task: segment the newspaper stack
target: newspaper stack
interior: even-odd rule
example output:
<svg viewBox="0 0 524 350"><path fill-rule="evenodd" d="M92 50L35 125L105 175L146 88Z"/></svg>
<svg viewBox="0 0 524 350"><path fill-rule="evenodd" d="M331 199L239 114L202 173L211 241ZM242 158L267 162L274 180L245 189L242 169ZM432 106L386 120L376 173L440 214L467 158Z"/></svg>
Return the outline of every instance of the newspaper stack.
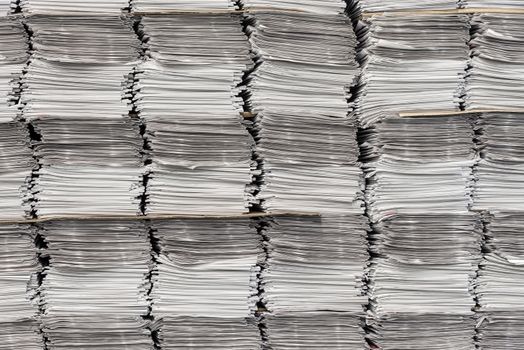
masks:
<svg viewBox="0 0 524 350"><path fill-rule="evenodd" d="M470 44L472 51L471 69L469 71L467 81L467 90L466 109L489 109L524 108L524 103L521 98L524 92L524 35L521 30L524 23L523 15L501 14L478 14L473 16L472 23L473 34Z"/></svg>
<svg viewBox="0 0 524 350"><path fill-rule="evenodd" d="M201 1L183 0L131 0L133 10L137 12L156 13L183 12L187 12L189 13L199 11L201 12L223 10L231 11L236 9L236 0L205 0Z"/></svg>
<svg viewBox="0 0 524 350"><path fill-rule="evenodd" d="M17 8L16 3L10 0L0 0L0 17L5 16L12 13Z"/></svg>
<svg viewBox="0 0 524 350"><path fill-rule="evenodd" d="M29 135L24 124L14 120L19 112L14 105L18 102L19 80L27 60L29 47L26 34L21 23L17 21L4 18L0 18L0 36L2 43L0 50L0 105L0 152L0 196L2 200L0 204L0 219L19 219L24 217L31 209L28 201L30 197L27 193L32 170L35 165L29 145Z"/></svg>
<svg viewBox="0 0 524 350"><path fill-rule="evenodd" d="M38 201L37 208L39 216L70 215L137 214L139 197L144 191L141 187L143 170L140 152L143 142L138 126L128 115L129 92L124 91L127 78L138 55L139 42L129 23L123 21L118 17L37 17L30 17L29 24L34 33L34 57L24 78L24 89L22 97L25 106L23 116L33 124L40 136L36 146L36 155L42 165L34 191Z"/></svg>
<svg viewBox="0 0 524 350"><path fill-rule="evenodd" d="M321 217L278 217L266 230L264 235L268 241L268 258L262 274L262 297L265 306L270 313L265 319L268 336L268 346L273 349L318 349L322 348L337 349L362 348L365 343L360 316L364 316L367 297L363 288L365 269L368 258L366 236L367 224L362 216L325 216Z"/></svg>
<svg viewBox="0 0 524 350"><path fill-rule="evenodd" d="M317 212L331 212L362 213L359 195L362 185L361 171L357 163L358 151L354 118L351 114L347 100L350 96L349 88L358 72L355 54L356 39L348 19L343 16L305 14L257 13L248 29L252 33L250 40L260 63L249 78L251 108L257 115L258 141L257 150L263 159L264 181L259 197L264 208L269 211L294 210Z"/></svg>
<svg viewBox="0 0 524 350"><path fill-rule="evenodd" d="M92 0L87 1L55 0L20 0L19 4L24 14L31 15L70 15L120 15L125 9L129 7L129 0Z"/></svg>
<svg viewBox="0 0 524 350"><path fill-rule="evenodd" d="M141 317L147 315L149 304L147 293L150 287L150 282L147 278L151 262L150 247L146 226L139 222L99 221L64 221L47 223L41 233L47 244L46 254L49 258L49 265L44 272L44 277L41 288L42 303L44 311L44 331L48 338L48 349L152 349L152 341L150 333Z"/></svg>
<svg viewBox="0 0 524 350"><path fill-rule="evenodd" d="M36 318L38 311L38 301L35 297L38 284L38 273L40 268L37 258L34 243L34 236L28 226L4 225L0 227L0 282L3 286L0 290L0 311L2 316L0 323L0 349L8 349L41 350L43 339L39 332L39 324Z"/></svg>
<svg viewBox="0 0 524 350"><path fill-rule="evenodd" d="M472 310L474 303L471 284L480 257L482 227L479 217L468 212L475 152L473 142L474 135L473 122L466 116L397 118L385 120L363 133L362 155L369 176L368 195L369 210L375 230L371 238L371 249L374 257L370 271L370 289L371 309L375 317L370 322L371 332L369 339L377 347L387 349L474 349L474 322Z"/></svg>
<svg viewBox="0 0 524 350"><path fill-rule="evenodd" d="M305 12L320 15L331 15L344 14L346 7L346 2L343 0L242 0L243 8L247 10L262 11L272 11L279 12L277 11L292 12Z"/></svg>
<svg viewBox="0 0 524 350"><path fill-rule="evenodd" d="M482 115L479 121L480 140L482 147L482 158L476 170L477 179L474 200L474 208L478 210L501 211L524 210L524 205L522 198L524 191L519 179L524 175L524 156L522 136L524 132L524 113L488 113Z"/></svg>
<svg viewBox="0 0 524 350"><path fill-rule="evenodd" d="M141 29L148 44L149 54L153 59L137 67L137 109L141 118L146 122L148 143L151 150L152 165L148 189L147 214L175 213L206 213L237 214L246 212L254 200L252 183L257 164L252 160L252 148L255 144L244 124L241 115L243 103L239 87L243 73L252 63L249 57L249 47L238 17L227 15L182 15L165 17L143 17Z"/></svg>
<svg viewBox="0 0 524 350"><path fill-rule="evenodd" d="M253 318L257 301L257 289L260 259L262 254L262 246L255 227L248 219L238 219L223 221L208 219L155 222L153 226L160 251L154 275L152 294L153 301L152 314L158 320L160 329L159 336L161 349L258 349L260 342L259 331Z"/></svg>
<svg viewBox="0 0 524 350"><path fill-rule="evenodd" d="M427 0L423 1L413 0L402 1L390 0L351 0L358 3L362 12L375 12L398 11L436 10L457 9L464 0ZM472 1L474 0L467 0Z"/></svg>
<svg viewBox="0 0 524 350"><path fill-rule="evenodd" d="M469 19L467 15L397 15L385 14L372 16L362 26L359 31L362 43L359 54L363 65L363 72L360 83L361 87L357 103L357 110L361 124L367 127L380 120L396 116L399 112L443 110L449 111L458 110L463 101L465 72L469 55L468 43L469 35Z"/></svg>

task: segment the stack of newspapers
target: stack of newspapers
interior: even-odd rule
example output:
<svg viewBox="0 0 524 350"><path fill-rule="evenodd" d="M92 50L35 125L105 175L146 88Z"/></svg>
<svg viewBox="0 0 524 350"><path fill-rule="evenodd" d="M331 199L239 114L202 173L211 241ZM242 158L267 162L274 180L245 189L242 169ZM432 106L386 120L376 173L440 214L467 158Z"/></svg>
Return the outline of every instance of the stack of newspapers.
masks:
<svg viewBox="0 0 524 350"><path fill-rule="evenodd" d="M368 17L365 22L359 24L359 36L362 43L359 52L363 69L361 77L357 111L361 122L366 127L380 120L396 116L400 112L443 110L450 111L459 110L464 94L464 78L469 57L468 43L469 35L469 17L465 15L409 15L385 14Z"/></svg>
<svg viewBox="0 0 524 350"><path fill-rule="evenodd" d="M150 247L146 226L139 222L103 221L61 221L46 223L45 229L40 231L46 243L45 253L50 263L45 269L40 293L42 307L44 311L44 331L47 337L47 349L53 349L152 349L153 345L150 332L142 316L147 316L150 303L147 296L150 287L148 277L151 262Z"/></svg>
<svg viewBox="0 0 524 350"><path fill-rule="evenodd" d="M129 7L129 0L91 0L83 2L81 1L59 0L19 0L19 5L25 15L48 15L52 16L57 15L89 15L89 16L102 14L107 15L118 15L120 14Z"/></svg>
<svg viewBox="0 0 524 350"><path fill-rule="evenodd" d="M249 133L241 115L243 108L240 84L244 72L252 65L247 38L243 34L240 18L227 15L183 15L144 17L141 22L141 32L147 44L148 55L152 58L137 67L136 104L139 115L145 122L147 140L150 150L151 161L149 181L147 191L148 199L147 214L178 213L206 213L239 214L248 211L254 200L254 181L257 165L252 159L253 138Z"/></svg>
<svg viewBox="0 0 524 350"><path fill-rule="evenodd" d="M460 0L463 5L461 6L468 8L494 9L521 9L524 7L524 3L519 0Z"/></svg>
<svg viewBox="0 0 524 350"><path fill-rule="evenodd" d="M236 0L205 0L201 1L183 0L179 0L175 1L171 0L131 0L133 11L155 14L156 13L168 13L199 12L228 11L236 10Z"/></svg>
<svg viewBox="0 0 524 350"><path fill-rule="evenodd" d="M368 256L366 238L367 222L360 216L326 215L320 217L279 217L266 228L264 235L267 239L267 247L268 257L262 273L262 296L265 307L271 313L264 318L268 331L269 345L274 349L287 349L306 348L308 343L315 339L314 348L345 349L362 347L364 343L364 333L361 327L362 320L357 315L364 315L367 297L363 287Z"/></svg>
<svg viewBox="0 0 524 350"><path fill-rule="evenodd" d="M35 166L30 148L29 134L24 124L16 120L18 111L16 106L20 89L19 80L27 60L29 46L26 33L21 22L3 17L0 21L0 36L2 43L0 50L0 144L1 149L0 158L0 196L2 200L0 204L0 219L22 218L31 211L28 190L32 170Z"/></svg>
<svg viewBox="0 0 524 350"><path fill-rule="evenodd" d="M521 139L524 126L521 113L488 113L481 116L478 126L480 137L482 159L476 170L477 180L474 195L475 209L489 212L486 216L486 251L478 273L476 293L479 301L481 322L479 328L481 346L485 349L510 349L524 342L521 333L524 328L524 320L521 315L523 310L520 301L523 292L524 270L524 243L520 237L520 233L524 220L520 179L524 170L524 156Z"/></svg>
<svg viewBox="0 0 524 350"><path fill-rule="evenodd" d="M376 12L399 11L435 10L442 10L453 9L461 6L462 2L466 0L429 0L422 1L414 0L401 1L391 0L350 0L350 2L355 2L359 4L361 11L365 13ZM473 0L467 0L468 1L475 1Z"/></svg>
<svg viewBox="0 0 524 350"><path fill-rule="evenodd" d="M151 295L153 300L152 313L155 318L159 332L160 345L162 349L240 349L251 350L260 348L260 336L254 317L258 298L257 293L259 266L262 255L262 245L256 229L249 219L234 219L221 221L212 219L161 221L153 224L159 252L156 261Z"/></svg>
<svg viewBox="0 0 524 350"><path fill-rule="evenodd" d="M524 93L524 35L521 30L524 23L524 17L520 14L504 14L475 14L472 19L472 39L470 43L472 56L471 65L467 80L467 97L465 105L467 109L502 109L513 108L524 109L524 102L521 97Z"/></svg>
<svg viewBox="0 0 524 350"><path fill-rule="evenodd" d="M471 199L472 170L475 160L473 121L463 116L436 116L432 117L394 118L382 121L363 133L362 155L369 179L367 195L374 231L371 237L372 264L370 270L370 307L374 316L370 323L370 342L380 348L408 349L413 348L436 349L474 349L474 321L472 309L475 305L471 283L481 256L482 228L480 218L468 211Z"/></svg>
<svg viewBox="0 0 524 350"><path fill-rule="evenodd" d="M29 227L24 225L1 225L0 230L0 279L2 285L0 292L0 311L2 316L0 322L0 349L15 349L40 350L43 346L43 338L39 333L40 329L37 317L38 309L38 300L35 295L38 284L38 273L40 269L34 244L34 235Z"/></svg>
<svg viewBox="0 0 524 350"><path fill-rule="evenodd" d="M23 80L22 100L25 104L22 116L32 123L37 134L35 154L41 166L33 189L37 200L38 216L69 215L137 214L139 197L145 191L141 188L143 171L140 153L143 141L137 123L128 116L130 92L125 90L133 64L137 60L140 43L131 27L131 23L118 17L46 17L36 16L29 19L29 25L34 34L33 39L34 54Z"/></svg>
<svg viewBox="0 0 524 350"><path fill-rule="evenodd" d="M361 171L357 163L358 155L355 122L348 99L352 98L349 90L359 71L355 58L356 38L348 18L342 15L292 14L285 13L257 12L251 19L248 29L251 33L250 40L258 61L257 68L249 76L250 100L251 108L257 115L258 146L257 150L263 159L263 183L259 196L263 207L269 211L300 209L312 212L337 212L358 213L362 211L358 194L362 190Z"/></svg>

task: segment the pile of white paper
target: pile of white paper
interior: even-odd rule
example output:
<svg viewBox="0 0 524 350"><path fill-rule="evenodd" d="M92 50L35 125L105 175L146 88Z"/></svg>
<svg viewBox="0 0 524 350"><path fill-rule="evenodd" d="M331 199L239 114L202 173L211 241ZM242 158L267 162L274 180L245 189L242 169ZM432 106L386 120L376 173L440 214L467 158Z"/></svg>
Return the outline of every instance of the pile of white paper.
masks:
<svg viewBox="0 0 524 350"><path fill-rule="evenodd" d="M524 317L521 312L514 311L500 312L485 314L479 314L478 333L479 343L482 349L489 350L511 350L521 348L524 346L524 339L523 335L524 323Z"/></svg>
<svg viewBox="0 0 524 350"><path fill-rule="evenodd" d="M0 147L1 151L0 156L0 196L2 200L0 204L0 218L11 219L24 217L26 212L30 211L27 192L30 178L34 163L29 145L29 136L24 124L14 121L17 115L17 110L14 105L17 101L16 95L20 76L27 61L29 47L24 29L20 22L0 17L0 37L2 43L0 50Z"/></svg>
<svg viewBox="0 0 524 350"><path fill-rule="evenodd" d="M522 200L524 189L521 183L524 175L524 156L522 136L524 132L524 113L488 113L481 116L479 123L482 161L480 161L476 171L477 178L474 195L474 208L478 210L503 211L524 210L524 204Z"/></svg>
<svg viewBox="0 0 524 350"><path fill-rule="evenodd" d="M350 97L349 87L353 82L358 71L355 55L356 39L348 19L342 16L293 15L289 14L257 13L248 30L252 32L250 38L254 50L258 57L259 64L249 78L251 108L257 115L258 149L264 164L264 182L259 197L265 210L302 210L316 212L335 212L358 213L362 212L359 196L361 189L361 171L357 163L358 148L356 142L354 119L347 101Z"/></svg>
<svg viewBox="0 0 524 350"><path fill-rule="evenodd" d="M370 206L370 213L374 221L379 221L386 217L397 214L431 214L438 213L467 214L471 200L470 196L473 177L471 168L475 162L475 153L473 143L473 124L466 116L436 116L430 117L396 118L386 120L365 131L362 156L365 161L369 179L367 195Z"/></svg>
<svg viewBox="0 0 524 350"><path fill-rule="evenodd" d="M309 350L328 349L332 350L363 349L368 348L364 339L363 320L355 316L342 313L326 312L321 313L311 312L292 315L287 315L275 316L269 315L264 317L264 324L266 325L268 334L267 345L267 349L278 350L296 350L301 349Z"/></svg>
<svg viewBox="0 0 524 350"><path fill-rule="evenodd" d="M471 282L481 257L481 243L482 227L479 217L467 211L471 202L472 168L475 162L474 137L474 125L467 116L437 116L431 117L396 118L384 120L362 134L362 153L369 179L367 190L369 210L375 229L371 239L372 263L370 269L370 298L372 315L370 341L381 349L474 349L474 323L472 309L475 304Z"/></svg>
<svg viewBox="0 0 524 350"><path fill-rule="evenodd" d="M236 0L204 0L200 1L188 0L131 0L133 10L139 12L162 13L173 11L203 11L210 10L208 11L221 10L235 10L236 6Z"/></svg>
<svg viewBox="0 0 524 350"><path fill-rule="evenodd" d="M368 258L366 237L368 228L363 216L323 216L321 217L279 217L266 230L265 235L268 239L268 256L266 268L262 272L263 299L268 310L274 314L285 314L326 310L354 313L363 313L367 298L362 288Z"/></svg>
<svg viewBox="0 0 524 350"><path fill-rule="evenodd" d="M375 12L398 11L434 10L451 9L457 8L464 0L426 0L422 1L418 0L405 0L401 1L395 0L353 0L358 3L362 12ZM466 0L470 2L475 0Z"/></svg>
<svg viewBox="0 0 524 350"><path fill-rule="evenodd" d="M475 319L471 316L464 316L449 314L403 314L401 315L389 315L381 320L374 321L370 325L373 330L369 333L368 338L372 344L372 349L400 349L449 350L472 350L476 349L475 344L473 339L475 335ZM406 299L406 306L411 300ZM380 344L378 347L374 344Z"/></svg>
<svg viewBox="0 0 524 350"><path fill-rule="evenodd" d="M143 349L152 348L152 340L141 317L148 314L149 301L147 295L150 286L147 278L151 265L150 246L146 226L139 222L99 221L65 221L46 223L45 228L41 233L47 244L46 254L49 258L49 265L44 272L45 276L41 288L41 294L44 317L45 332L49 338L49 349Z"/></svg>
<svg viewBox="0 0 524 350"><path fill-rule="evenodd" d="M36 155L41 165L34 189L38 202L37 207L39 216L54 215L67 215L136 214L138 210L138 197L144 192L141 188L143 169L143 161L139 153L143 144L138 125L128 116L130 93L126 87L128 76L138 55L139 42L129 23L123 21L118 17L38 17L30 17L29 25L34 32L34 56L24 77L22 99L26 104L23 115L32 122L41 137L36 146Z"/></svg>
<svg viewBox="0 0 524 350"><path fill-rule="evenodd" d="M125 9L129 7L129 0L91 0L87 1L73 0L20 0L20 7L25 14L32 15L36 14L53 15L61 14L76 15L118 15Z"/></svg>
<svg viewBox="0 0 524 350"><path fill-rule="evenodd" d="M0 328L0 349L14 349L41 350L43 338L39 333L39 326L36 317L38 310L38 301L35 297L38 284L37 274L40 267L37 259L35 247L33 242L34 236L28 226L4 225L0 227L0 285L0 311L1 315Z"/></svg>
<svg viewBox="0 0 524 350"><path fill-rule="evenodd" d="M346 2L343 0L242 0L245 9L249 10L272 11L292 11L312 13L319 15L330 15L343 14L346 7Z"/></svg>
<svg viewBox="0 0 524 350"><path fill-rule="evenodd" d="M147 212L153 214L174 212L181 213L211 213L238 214L246 211L254 200L252 183L257 164L252 160L253 139L248 132L241 116L243 102L238 88L243 72L253 63L249 58L249 45L241 27L240 18L227 15L183 15L166 17L145 17L142 21L142 29L148 44L148 52L154 59L137 67L137 108L140 116L146 122L147 134L152 160L150 180L147 188L148 199Z"/></svg>
<svg viewBox="0 0 524 350"><path fill-rule="evenodd" d="M468 73L467 82L467 90L466 109L491 109L524 108L524 102L521 97L524 93L524 35L521 29L524 24L524 19L523 15L505 14L475 14L472 20L472 26L473 32L470 44L472 51L471 67Z"/></svg>
<svg viewBox="0 0 524 350"><path fill-rule="evenodd" d="M238 349L255 349L259 339L256 328L246 320L254 315L257 300L258 264L262 256L262 248L259 236L255 228L248 219L238 219L225 221L203 220L182 220L159 222L153 224L160 251L153 279L153 287L151 295L153 300L152 313L160 323L160 333L162 349L174 349L185 348L181 345L191 343L191 339L197 339L192 348L201 349L223 346Z"/></svg>
<svg viewBox="0 0 524 350"><path fill-rule="evenodd" d="M463 99L464 79L469 53L467 42L469 38L469 18L465 15L386 15L373 16L362 23L359 33L362 42L360 54L364 70L360 82L361 88L357 102L357 111L362 125L368 126L379 120L395 116L401 111L458 110Z"/></svg>
<svg viewBox="0 0 524 350"><path fill-rule="evenodd" d="M0 17L3 16L10 14L16 9L16 5L14 1L8 0L0 0Z"/></svg>

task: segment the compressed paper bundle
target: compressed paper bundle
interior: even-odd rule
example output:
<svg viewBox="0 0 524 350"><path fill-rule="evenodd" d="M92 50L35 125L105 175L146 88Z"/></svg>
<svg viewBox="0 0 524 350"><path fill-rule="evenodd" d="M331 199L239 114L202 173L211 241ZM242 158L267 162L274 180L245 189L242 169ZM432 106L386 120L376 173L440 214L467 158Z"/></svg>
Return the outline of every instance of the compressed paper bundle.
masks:
<svg viewBox="0 0 524 350"><path fill-rule="evenodd" d="M479 313L479 322L477 326L479 343L482 349L491 350L509 350L524 347L524 340L522 334L524 327L524 318L521 312L509 311L507 312L483 313Z"/></svg>
<svg viewBox="0 0 524 350"><path fill-rule="evenodd" d="M4 18L0 20L0 36L2 43L0 51L0 147L2 151L0 155L0 196L2 200L0 207L0 219L16 219L24 217L26 213L30 211L27 192L34 163L29 145L29 136L24 124L14 121L18 113L15 106L17 99L18 79L22 74L28 55L27 51L29 47L24 29L21 23L17 21Z"/></svg>
<svg viewBox="0 0 524 350"><path fill-rule="evenodd" d="M5 16L12 13L16 8L16 4L13 1L9 0L1 0L0 3L0 16Z"/></svg>
<svg viewBox="0 0 524 350"><path fill-rule="evenodd" d="M473 144L473 125L467 116L436 116L430 117L398 118L386 120L367 130L363 136L363 159L365 159L369 180L366 193L370 206L370 213L374 221L396 214L432 214L437 213L466 214L471 201L470 194L473 177L471 173L475 155Z"/></svg>
<svg viewBox="0 0 524 350"><path fill-rule="evenodd" d="M524 19L522 15L502 14L475 14L472 20L472 38L470 42L473 57L471 61L467 79L467 96L465 105L467 109L493 109L524 108L524 103L521 98L524 91L524 60L523 56L524 50L524 35L520 29L524 24Z"/></svg>
<svg viewBox="0 0 524 350"><path fill-rule="evenodd" d="M312 13L319 15L330 15L343 14L346 7L345 1L341 0L263 0L242 0L243 8L249 10L272 11L292 11Z"/></svg>
<svg viewBox="0 0 524 350"><path fill-rule="evenodd" d="M226 350L233 349L239 349L252 350L261 349L260 332L254 320L246 319L229 319L217 317L164 317L161 322L162 326L159 336L162 349L172 350L173 349L222 349Z"/></svg>
<svg viewBox="0 0 524 350"><path fill-rule="evenodd" d="M458 110L463 101L465 72L469 55L468 44L469 30L468 15L390 15L386 14L370 17L359 31L362 43L359 55L362 59L363 71L360 83L361 87L357 101L357 111L362 125L368 126L382 119L393 117L404 111Z"/></svg>
<svg viewBox="0 0 524 350"><path fill-rule="evenodd" d="M106 349L111 343L114 349L144 349L152 346L152 341L145 328L145 324L141 317L148 314L149 302L146 295L150 287L147 278L151 262L150 247L146 228L142 223L136 222L104 221L63 221L46 223L45 228L41 233L47 244L45 254L49 256L49 267L45 270L41 290L42 304L45 311L44 324L49 337L50 349L91 349L95 348Z"/></svg>
<svg viewBox="0 0 524 350"><path fill-rule="evenodd" d="M155 222L153 227L160 251L157 262L151 295L153 299L152 313L160 323L161 347L168 349L183 348L182 344L186 343L193 339L198 339L192 348L201 349L218 346L223 343L228 348L253 349L259 338L250 338L256 333L251 324L245 320L253 316L257 301L258 267L262 254L262 246L255 227L246 219L219 221L210 219ZM208 345L212 337L215 345ZM201 333L208 333L204 338Z"/></svg>
<svg viewBox="0 0 524 350"><path fill-rule="evenodd" d="M252 183L257 164L252 160L253 140L246 128L240 115L243 103L238 87L243 73L251 64L247 40L242 32L239 18L221 15L191 16L145 17L142 21L142 30L147 38L149 54L156 60L140 65L137 70L137 110L146 123L152 161L148 192L147 212L153 214L174 212L181 213L214 213L235 214L246 212L254 200Z"/></svg>
<svg viewBox="0 0 524 350"><path fill-rule="evenodd" d="M166 13L179 11L182 12L186 11L189 12L201 11L232 10L236 10L236 2L233 0L206 0L197 2L190 0L132 0L132 9L137 12Z"/></svg>
<svg viewBox="0 0 524 350"><path fill-rule="evenodd" d="M372 237L372 250L376 255L371 268L370 294L374 313L378 316L400 313L460 314L467 315L474 304L470 282L474 277L481 254L481 221L475 214L463 215L438 215L428 212L427 214L401 215L381 221L375 225L376 232Z"/></svg>
<svg viewBox="0 0 524 350"><path fill-rule="evenodd" d="M348 19L342 16L293 15L289 14L257 13L249 29L252 33L250 39L260 63L250 77L250 106L257 115L258 150L263 160L264 182L259 196L265 209L270 211L303 209L314 212L335 212L362 213L359 195L361 188L361 172L357 162L358 150L353 116L349 115L350 107L347 102L350 97L349 89L358 71L354 49L356 39Z"/></svg>
<svg viewBox="0 0 524 350"><path fill-rule="evenodd" d="M91 0L87 2L83 1L75 0L20 0L20 6L23 12L29 15L41 14L48 15L112 15L110 14L118 15L124 10L129 7L129 1L123 0Z"/></svg>
<svg viewBox="0 0 524 350"><path fill-rule="evenodd" d="M362 216L323 216L321 217L279 217L266 229L265 234L268 240L268 257L265 268L262 273L262 295L266 308L274 314L286 315L290 313L326 310L353 313L363 313L367 298L362 286L368 258L366 235L367 224Z"/></svg>
<svg viewBox="0 0 524 350"><path fill-rule="evenodd" d="M128 116L131 92L126 86L135 61L138 57L139 42L129 23L117 17L45 17L38 16L30 18L30 26L34 32L35 59L31 61L23 80L22 101L26 104L22 115L31 122L39 135L35 148L41 167L38 172L39 176L33 190L38 200L37 211L40 216L55 215L105 215L136 214L139 210L139 197L144 191L141 187L143 172L143 161L140 154L143 142L138 125Z"/></svg>
<svg viewBox="0 0 524 350"><path fill-rule="evenodd" d="M392 315L380 321L370 321L371 332L367 335L372 348L385 349L417 349L440 350L471 350L476 349L474 340L475 332L475 319L471 316L464 316L449 314L406 314L402 315Z"/></svg>
<svg viewBox="0 0 524 350"><path fill-rule="evenodd" d="M334 313L312 312L310 313L302 313L291 315L272 316L270 315L264 317L264 324L266 325L268 334L267 345L268 349L279 349L288 350L308 349L312 350L331 349L335 350L350 349L361 349L366 348L364 337L363 322L361 318L343 313Z"/></svg>
<svg viewBox="0 0 524 350"><path fill-rule="evenodd" d="M475 185L474 200L474 208L478 210L503 211L524 210L522 199L523 191L520 178L524 175L524 154L522 150L522 137L524 129L523 113L488 113L482 115L479 121L478 127L480 134L481 153L482 159L476 169L477 180Z"/></svg>
<svg viewBox="0 0 524 350"><path fill-rule="evenodd" d="M423 1L411 0L404 1L388 0L359 0L358 3L362 12L375 12L398 11L436 10L449 9L458 8L464 0L427 0ZM466 0L470 2L475 0Z"/></svg>
<svg viewBox="0 0 524 350"><path fill-rule="evenodd" d="M32 350L38 350L42 348L42 337L39 333L39 326L36 318L38 311L38 300L36 296L36 289L38 285L38 273L40 269L37 258L34 243L34 235L28 226L22 225L1 225L0 230L0 283L2 287L0 291L0 311L2 316L0 323L0 350L18 348Z"/></svg>

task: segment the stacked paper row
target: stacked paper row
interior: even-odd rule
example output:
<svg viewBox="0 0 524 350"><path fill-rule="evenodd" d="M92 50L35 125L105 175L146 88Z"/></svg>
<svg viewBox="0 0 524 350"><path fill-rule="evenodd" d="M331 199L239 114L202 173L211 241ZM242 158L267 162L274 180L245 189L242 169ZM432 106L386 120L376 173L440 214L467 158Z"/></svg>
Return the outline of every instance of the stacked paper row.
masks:
<svg viewBox="0 0 524 350"><path fill-rule="evenodd" d="M33 192L37 200L36 209L39 216L66 215L133 215L138 212L139 196L144 192L141 186L143 170L140 152L143 143L137 122L128 117L130 100L129 75L138 56L139 42L129 23L118 17L37 17L30 17L29 24L33 33L34 52L27 72L23 78L22 100L25 104L23 115L33 126L36 131L35 153L40 165Z"/></svg>
<svg viewBox="0 0 524 350"><path fill-rule="evenodd" d="M152 313L157 323L161 349L260 349L260 336L254 317L258 300L257 291L259 269L258 265L261 261L262 247L255 225L248 219L239 219L223 221L206 219L154 222L153 228L159 251L156 261L151 295L153 300Z"/></svg>
<svg viewBox="0 0 524 350"><path fill-rule="evenodd" d="M43 347L43 339L39 329L37 288L38 284L38 274L40 270L35 247L33 243L35 236L29 226L3 225L0 229L0 282L2 286L0 290L0 311L2 316L0 322L0 349L16 349L39 350Z"/></svg>
<svg viewBox="0 0 524 350"><path fill-rule="evenodd" d="M152 59L138 66L135 86L137 111L146 124L146 135L151 158L150 172L147 193L147 214L174 213L210 213L237 214L245 212L253 205L255 188L253 183L257 165L252 159L253 140L246 127L241 116L243 102L239 85L244 71L252 65L247 39L242 32L240 17L225 15L186 15L162 17L144 17L141 22L141 31L147 44L148 54Z"/></svg>
<svg viewBox="0 0 524 350"><path fill-rule="evenodd" d="M48 15L52 16L57 15L87 15L91 16L108 15L113 15L118 16L123 12L128 11L129 5L129 0L97 0L81 1L59 0L19 0L18 4L25 15Z"/></svg>
<svg viewBox="0 0 524 350"><path fill-rule="evenodd" d="M396 116L400 112L434 110L458 111L464 100L464 79L469 57L468 41L469 37L469 18L465 15L396 15L386 14L371 17L357 26L361 43L359 54L363 70L360 80L359 95L357 99L357 111L361 124L367 127L378 121Z"/></svg>
<svg viewBox="0 0 524 350"><path fill-rule="evenodd" d="M475 349L473 340L475 324L472 309L475 304L472 283L481 254L482 226L478 216L468 211L471 200L472 170L475 160L473 121L463 116L397 118L387 119L364 131L362 139L363 157L369 180L367 188L368 212L372 219L374 230L371 239L372 262L370 272L369 293L373 317L370 321L369 341L379 348L390 349L426 348L431 349Z"/></svg>
<svg viewBox="0 0 524 350"><path fill-rule="evenodd" d="M151 287L148 277L151 263L150 246L147 229L143 223L137 222L102 221L65 221L46 223L44 229L40 231L46 243L45 255L49 262L44 271L44 277L40 289L41 301L44 312L43 319L48 349L135 349L153 349L153 343L147 323L141 318L147 315L150 303L147 296L148 291Z"/></svg>

